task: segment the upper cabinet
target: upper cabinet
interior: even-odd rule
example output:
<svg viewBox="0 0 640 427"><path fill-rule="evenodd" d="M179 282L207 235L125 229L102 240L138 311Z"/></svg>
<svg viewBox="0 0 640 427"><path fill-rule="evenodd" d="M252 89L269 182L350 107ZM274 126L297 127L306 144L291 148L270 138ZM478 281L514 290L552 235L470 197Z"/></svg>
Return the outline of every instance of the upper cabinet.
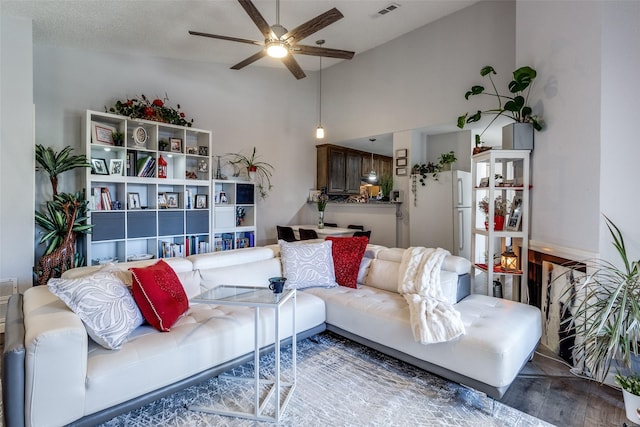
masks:
<svg viewBox="0 0 640 427"><path fill-rule="evenodd" d="M329 144L317 145L317 189L327 188L327 194L359 194L361 183L371 170L371 153L346 148ZM391 157L375 155L373 157L374 164L373 168L380 177L386 173L391 173L392 161Z"/></svg>

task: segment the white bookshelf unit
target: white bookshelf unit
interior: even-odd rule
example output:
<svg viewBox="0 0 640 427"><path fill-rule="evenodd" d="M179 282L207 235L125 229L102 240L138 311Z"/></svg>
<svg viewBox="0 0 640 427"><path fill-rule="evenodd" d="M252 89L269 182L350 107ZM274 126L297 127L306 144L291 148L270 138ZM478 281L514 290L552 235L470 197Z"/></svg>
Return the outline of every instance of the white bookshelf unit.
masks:
<svg viewBox="0 0 640 427"><path fill-rule="evenodd" d="M526 150L497 150L485 151L472 156L472 229L471 252L475 281L486 281L486 293L492 295L494 280L500 280L504 296L508 296L506 292L507 286L511 285L511 300L526 302L527 298L529 219L530 165L529 160L530 152ZM478 204L485 196L489 201L489 214L486 218L494 218L495 202L496 198L501 197L507 202L507 213L502 230L496 230L491 220L485 226L485 216L479 211ZM500 256L510 245L518 259L515 268L505 269L501 267ZM513 209L513 205L518 205L519 209Z"/></svg>
<svg viewBox="0 0 640 427"><path fill-rule="evenodd" d="M94 167L85 169L86 195L89 205L88 222L94 225L92 233L87 235L85 252L88 266L110 261L121 261L178 256L212 251L211 238L211 165L212 135L210 131L87 110L84 120L86 156ZM123 133L122 146L113 142L113 132Z"/></svg>
<svg viewBox="0 0 640 427"><path fill-rule="evenodd" d="M212 211L212 218L214 241L212 250L221 251L255 246L256 222L255 185L247 181L213 180L213 189L214 207Z"/></svg>

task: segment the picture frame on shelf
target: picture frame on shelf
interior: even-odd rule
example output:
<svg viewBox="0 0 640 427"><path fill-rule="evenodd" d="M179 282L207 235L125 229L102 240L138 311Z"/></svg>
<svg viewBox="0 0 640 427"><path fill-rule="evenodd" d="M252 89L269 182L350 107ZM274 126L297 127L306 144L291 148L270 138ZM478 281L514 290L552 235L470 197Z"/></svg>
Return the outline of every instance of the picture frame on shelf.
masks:
<svg viewBox="0 0 640 427"><path fill-rule="evenodd" d="M489 186L489 177L484 177L482 178L481 179L479 185L480 188L485 188Z"/></svg>
<svg viewBox="0 0 640 427"><path fill-rule="evenodd" d="M203 156L208 156L208 147L206 146L199 146L198 149L198 155Z"/></svg>
<svg viewBox="0 0 640 427"><path fill-rule="evenodd" d="M170 151L173 152L178 153L182 152L182 139L178 138L170 138L169 143L170 141Z"/></svg>
<svg viewBox="0 0 640 427"><path fill-rule="evenodd" d="M396 157L399 158L404 158L408 157L408 150L406 149L397 149L396 152Z"/></svg>
<svg viewBox="0 0 640 427"><path fill-rule="evenodd" d="M92 132L92 143L95 143L109 145L114 145L113 134L118 130L114 126L106 124L95 122L91 122Z"/></svg>
<svg viewBox="0 0 640 427"><path fill-rule="evenodd" d="M140 202L140 198L139 193L135 192L130 192L128 193L127 194L127 209L131 210L135 210L143 208L142 207Z"/></svg>
<svg viewBox="0 0 640 427"><path fill-rule="evenodd" d="M396 161L396 166L407 166L407 158L405 157L401 158L397 158Z"/></svg>
<svg viewBox="0 0 640 427"><path fill-rule="evenodd" d="M166 203L167 208L171 208L175 209L179 207L179 197L177 192L167 192L165 193Z"/></svg>
<svg viewBox="0 0 640 427"><path fill-rule="evenodd" d="M396 168L396 175L400 176L404 176L407 175L407 169L406 167L402 167L400 168Z"/></svg>
<svg viewBox="0 0 640 427"><path fill-rule="evenodd" d="M208 207L208 196L205 194L196 194L195 207L197 209L207 209Z"/></svg>
<svg viewBox="0 0 640 427"><path fill-rule="evenodd" d="M110 175L122 176L123 175L124 165L124 160L120 159L110 159L109 170Z"/></svg>
<svg viewBox="0 0 640 427"><path fill-rule="evenodd" d="M315 190L310 190L309 193L308 201L313 203L318 202L319 197L321 193L321 190L317 190L313 189Z"/></svg>
<svg viewBox="0 0 640 427"><path fill-rule="evenodd" d="M166 208L168 207L167 196L166 198L166 193L158 193L157 198L157 204L158 208Z"/></svg>
<svg viewBox="0 0 640 427"><path fill-rule="evenodd" d="M505 229L508 231L520 231L521 224L522 206L522 198L519 196L515 196L511 205L511 209Z"/></svg>
<svg viewBox="0 0 640 427"><path fill-rule="evenodd" d="M186 147L186 153L192 155L198 155L199 151L199 148L197 147L190 146Z"/></svg>
<svg viewBox="0 0 640 427"><path fill-rule="evenodd" d="M91 161L92 169L92 173L98 175L109 175L109 170L107 166L106 160L102 158L92 158Z"/></svg>

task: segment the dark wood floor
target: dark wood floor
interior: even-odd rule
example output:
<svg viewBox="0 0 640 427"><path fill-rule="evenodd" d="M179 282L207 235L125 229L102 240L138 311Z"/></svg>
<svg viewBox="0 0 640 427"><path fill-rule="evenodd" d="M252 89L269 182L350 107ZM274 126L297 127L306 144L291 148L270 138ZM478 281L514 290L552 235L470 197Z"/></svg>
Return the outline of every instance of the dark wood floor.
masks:
<svg viewBox="0 0 640 427"><path fill-rule="evenodd" d="M533 359L523 370L500 401L509 406L548 422L561 427L623 426L623 422L630 426L635 426L626 417L623 403L622 392L611 387L574 376L566 365L561 362L549 359L541 354L556 358L547 350L540 345L538 352Z"/></svg>

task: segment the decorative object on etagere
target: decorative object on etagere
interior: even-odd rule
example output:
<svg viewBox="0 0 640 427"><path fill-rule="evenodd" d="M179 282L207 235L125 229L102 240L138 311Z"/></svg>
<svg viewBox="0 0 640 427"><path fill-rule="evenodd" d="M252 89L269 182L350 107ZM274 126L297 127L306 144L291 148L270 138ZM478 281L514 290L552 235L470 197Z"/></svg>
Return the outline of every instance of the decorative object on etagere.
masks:
<svg viewBox="0 0 640 427"><path fill-rule="evenodd" d="M501 263L500 261L501 266L504 271L518 271L518 257L512 250L512 246L507 246L504 251L501 255Z"/></svg>
<svg viewBox="0 0 640 427"><path fill-rule="evenodd" d="M325 193L321 193L318 197L317 201L318 215L319 213L318 222L318 228L320 229L324 228L324 214L328 200L328 195Z"/></svg>
<svg viewBox="0 0 640 427"><path fill-rule="evenodd" d="M513 72L513 79L508 85L509 95L500 95L492 77L496 72L492 66L484 66L479 73L483 77L488 76L493 89L493 93L487 93L483 86L475 85L464 95L467 100L472 96L483 94L496 98L498 103L497 108L482 111L478 110L475 114L466 113L458 117L457 126L462 129L466 124L480 121L483 114L494 114L493 118L480 134L476 138L474 153L482 151L482 136L498 117L503 116L515 121L507 129L503 129L503 139L507 138L507 143L503 142L503 149L533 149L533 130L543 130L543 121L532 113L532 109L528 104L530 91L537 74L536 70L528 66L520 67ZM525 134L522 138L517 135L521 132ZM516 131L511 127L519 128Z"/></svg>
<svg viewBox="0 0 640 427"><path fill-rule="evenodd" d="M193 119L187 120L184 113L180 111L180 104L176 104L177 109L166 105L169 100L167 94L163 99L157 98L151 100L142 93L140 97L127 98L125 101L116 101L115 105L109 108L105 107L105 112L109 112L133 118L149 120L178 125L191 127L193 123Z"/></svg>
<svg viewBox="0 0 640 427"><path fill-rule="evenodd" d="M503 230L504 226L505 218L507 210L507 204L505 200L501 196L497 196L494 200L494 230L499 231ZM478 204L480 211L484 213L485 217L485 227L488 231L489 227L489 204L490 202L488 197L484 197Z"/></svg>

